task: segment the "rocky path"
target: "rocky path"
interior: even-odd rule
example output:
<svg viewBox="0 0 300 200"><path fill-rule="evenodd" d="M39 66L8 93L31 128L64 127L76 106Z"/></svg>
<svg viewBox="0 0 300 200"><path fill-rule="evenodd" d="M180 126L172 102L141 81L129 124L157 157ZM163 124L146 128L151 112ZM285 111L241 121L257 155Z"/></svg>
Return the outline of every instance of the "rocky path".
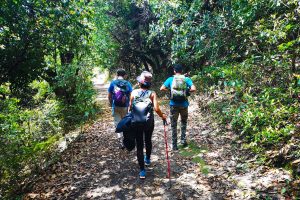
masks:
<svg viewBox="0 0 300 200"><path fill-rule="evenodd" d="M139 180L138 175L139 171L136 156L136 151L129 152L119 149L112 119L108 105L104 103L104 108L101 118L90 127L73 142L63 153L60 160L46 171L34 185L31 191L23 199L267 199L268 197L276 199L284 199L282 192L283 186L282 182L289 180L289 175L286 171L259 166L251 156L240 149L239 143L231 132L223 132L204 112L200 112L196 98L189 109L190 115L188 132L189 146L176 152L170 152L171 163L172 187L169 188L169 181L166 177L167 173L167 162L166 164L162 121L156 116L153 138L153 149L151 166L146 169L147 175L146 180ZM100 81L95 84L99 94L98 100L105 103L108 85ZM168 126L168 141L171 145L171 134ZM104 76L99 76L97 80L103 80Z"/></svg>

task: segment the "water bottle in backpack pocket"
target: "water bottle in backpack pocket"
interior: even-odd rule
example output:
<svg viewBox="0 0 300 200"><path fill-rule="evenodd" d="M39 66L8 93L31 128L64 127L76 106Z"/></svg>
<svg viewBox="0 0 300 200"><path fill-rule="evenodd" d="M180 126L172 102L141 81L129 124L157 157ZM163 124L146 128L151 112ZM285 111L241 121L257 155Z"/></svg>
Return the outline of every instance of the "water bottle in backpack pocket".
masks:
<svg viewBox="0 0 300 200"><path fill-rule="evenodd" d="M115 84L114 83L113 99L114 105L120 107L126 107L126 105L128 98L127 94L129 90L128 87L127 81L125 80L117 80Z"/></svg>

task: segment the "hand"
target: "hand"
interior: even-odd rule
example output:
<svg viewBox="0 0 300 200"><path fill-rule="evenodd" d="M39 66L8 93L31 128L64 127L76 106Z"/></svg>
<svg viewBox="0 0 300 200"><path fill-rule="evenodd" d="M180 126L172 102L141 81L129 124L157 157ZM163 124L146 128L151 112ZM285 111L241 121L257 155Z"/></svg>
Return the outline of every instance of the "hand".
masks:
<svg viewBox="0 0 300 200"><path fill-rule="evenodd" d="M190 88L187 88L186 93L187 97L188 96L192 95L190 93Z"/></svg>
<svg viewBox="0 0 300 200"><path fill-rule="evenodd" d="M161 118L164 120L168 119L167 118L167 115L163 113Z"/></svg>
<svg viewBox="0 0 300 200"><path fill-rule="evenodd" d="M163 124L164 126L168 125L168 123L166 119L163 120Z"/></svg>
<svg viewBox="0 0 300 200"><path fill-rule="evenodd" d="M184 76L189 77L190 75L190 71L186 73L185 72Z"/></svg>

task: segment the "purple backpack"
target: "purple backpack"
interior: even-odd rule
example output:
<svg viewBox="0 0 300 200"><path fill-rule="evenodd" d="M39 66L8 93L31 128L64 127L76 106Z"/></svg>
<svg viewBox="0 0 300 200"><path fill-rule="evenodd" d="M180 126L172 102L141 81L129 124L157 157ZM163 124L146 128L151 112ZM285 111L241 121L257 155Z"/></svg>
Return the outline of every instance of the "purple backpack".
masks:
<svg viewBox="0 0 300 200"><path fill-rule="evenodd" d="M129 92L127 81L123 80L117 80L114 85L113 98L114 105L120 107L126 107L126 103L128 98L127 92L128 94L128 90Z"/></svg>

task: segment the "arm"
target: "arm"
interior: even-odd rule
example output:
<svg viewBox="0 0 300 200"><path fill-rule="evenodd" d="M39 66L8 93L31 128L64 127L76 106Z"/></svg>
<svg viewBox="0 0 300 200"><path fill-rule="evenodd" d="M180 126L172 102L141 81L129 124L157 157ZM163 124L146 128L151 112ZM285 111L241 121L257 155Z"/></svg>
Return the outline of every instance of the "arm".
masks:
<svg viewBox="0 0 300 200"><path fill-rule="evenodd" d="M186 78L186 82L189 88L190 88L189 91L190 92L195 92L196 91L196 87L195 86L190 78Z"/></svg>
<svg viewBox="0 0 300 200"><path fill-rule="evenodd" d="M110 91L108 94L108 98L110 106L112 106L112 93Z"/></svg>
<svg viewBox="0 0 300 200"><path fill-rule="evenodd" d="M172 79L168 78L163 84L160 88L160 91L168 91L170 87L170 80Z"/></svg>
<svg viewBox="0 0 300 200"><path fill-rule="evenodd" d="M132 93L130 95L130 96L128 110L128 112L130 112L132 105L133 99L133 95L131 95Z"/></svg>
<svg viewBox="0 0 300 200"><path fill-rule="evenodd" d="M113 100L112 98L113 94L113 87L114 87L112 82L111 82L109 87L108 90L108 98L110 106L112 106Z"/></svg>
<svg viewBox="0 0 300 200"><path fill-rule="evenodd" d="M188 72L184 74L184 76L189 77L190 75L190 71L188 71Z"/></svg>
<svg viewBox="0 0 300 200"><path fill-rule="evenodd" d="M161 111L157 100L157 96L155 92L154 91L151 95L151 100L152 100L155 112L164 120L167 118L166 114L165 114Z"/></svg>
<svg viewBox="0 0 300 200"><path fill-rule="evenodd" d="M128 90L129 88L128 95L129 97L128 110L127 112L130 112L132 106L133 98L131 94L132 94L133 90L133 89L130 83L128 81Z"/></svg>
<svg viewBox="0 0 300 200"><path fill-rule="evenodd" d="M196 87L193 85L192 85L189 91L190 92L195 92L196 91Z"/></svg>
<svg viewBox="0 0 300 200"><path fill-rule="evenodd" d="M168 91L168 88L164 85L163 84L160 88L160 91Z"/></svg>

